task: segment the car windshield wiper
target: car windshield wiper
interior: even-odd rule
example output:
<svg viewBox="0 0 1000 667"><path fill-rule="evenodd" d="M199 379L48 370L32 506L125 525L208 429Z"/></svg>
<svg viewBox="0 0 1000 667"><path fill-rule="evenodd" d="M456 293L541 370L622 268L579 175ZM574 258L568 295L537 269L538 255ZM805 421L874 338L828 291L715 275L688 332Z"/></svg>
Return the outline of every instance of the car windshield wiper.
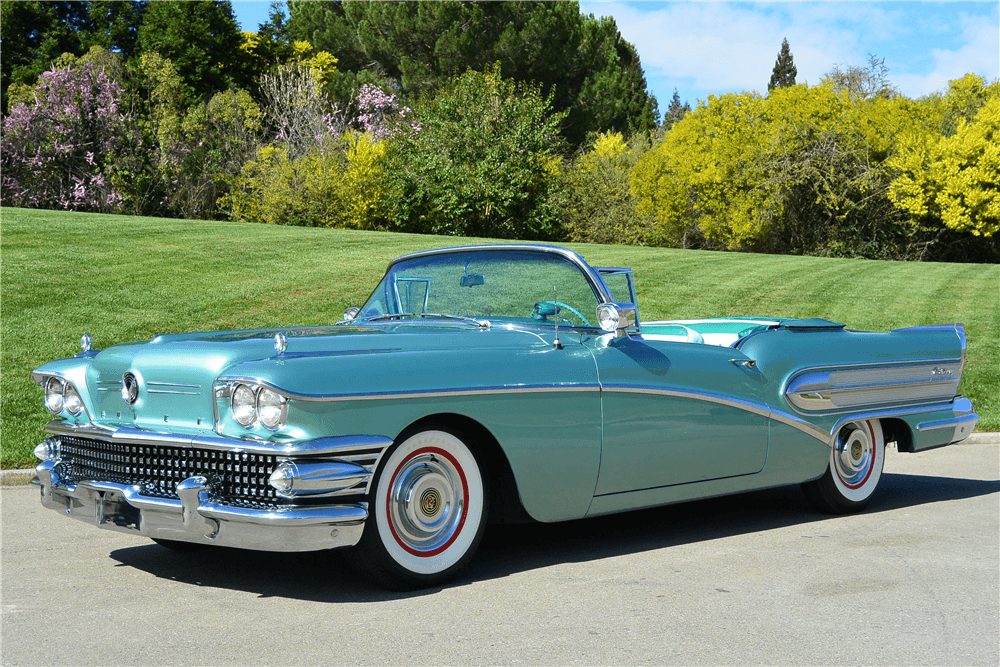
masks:
<svg viewBox="0 0 1000 667"><path fill-rule="evenodd" d="M462 321L475 325L480 328L488 329L491 327L491 323L487 320L481 320L471 317L448 314L444 313L425 313L420 313L419 317L438 318Z"/></svg>
<svg viewBox="0 0 1000 667"><path fill-rule="evenodd" d="M395 314L385 314L366 318L362 320L357 320L360 322L370 322L400 318L410 318L417 317L412 313L397 313Z"/></svg>

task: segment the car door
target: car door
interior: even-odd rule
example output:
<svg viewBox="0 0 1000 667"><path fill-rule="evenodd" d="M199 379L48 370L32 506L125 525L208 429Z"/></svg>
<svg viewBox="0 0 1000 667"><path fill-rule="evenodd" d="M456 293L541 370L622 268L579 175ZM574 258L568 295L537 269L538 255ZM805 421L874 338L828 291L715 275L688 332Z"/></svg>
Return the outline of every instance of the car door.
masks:
<svg viewBox="0 0 1000 667"><path fill-rule="evenodd" d="M616 337L612 334L591 339L601 387L603 422L603 442L596 496L758 473L763 467L767 456L768 412L763 399L763 376L744 354L735 349L704 344L644 339L637 335Z"/></svg>

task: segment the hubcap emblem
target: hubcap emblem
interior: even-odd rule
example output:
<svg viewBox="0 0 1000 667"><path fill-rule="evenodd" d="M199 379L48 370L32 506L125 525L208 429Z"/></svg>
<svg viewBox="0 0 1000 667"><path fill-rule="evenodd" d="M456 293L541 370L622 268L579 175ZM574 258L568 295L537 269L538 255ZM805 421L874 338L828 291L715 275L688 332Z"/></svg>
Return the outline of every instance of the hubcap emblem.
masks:
<svg viewBox="0 0 1000 667"><path fill-rule="evenodd" d="M853 460L857 461L861 459L862 453L862 446L858 441L852 444L851 453Z"/></svg>
<svg viewBox="0 0 1000 667"><path fill-rule="evenodd" d="M137 379L132 373L128 372L123 376L121 390L122 399L130 406L135 404L138 398L139 390L139 384Z"/></svg>
<svg viewBox="0 0 1000 667"><path fill-rule="evenodd" d="M430 517L437 513L440 505L440 493L435 489L427 489L421 496L420 509L424 515Z"/></svg>

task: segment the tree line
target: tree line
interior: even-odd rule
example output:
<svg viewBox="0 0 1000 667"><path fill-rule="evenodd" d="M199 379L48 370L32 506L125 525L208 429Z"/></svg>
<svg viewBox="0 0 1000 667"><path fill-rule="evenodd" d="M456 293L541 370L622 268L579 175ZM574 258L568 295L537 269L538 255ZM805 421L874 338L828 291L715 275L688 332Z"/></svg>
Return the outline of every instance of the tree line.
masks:
<svg viewBox="0 0 1000 667"><path fill-rule="evenodd" d="M863 67L834 67L816 86L798 85L789 44L783 42L766 95L746 93L712 96L692 109L675 94L661 117L656 98L649 94L638 54L609 19L582 15L576 3L515 2L383 3L339 1L272 3L270 17L253 32L240 32L228 1L196 2L23 2L2 4L2 197L4 205L255 222L542 240L562 240L878 258L997 261L1000 224L1000 165L993 138L1000 121L1000 86L970 74L949 84L949 90L914 101L898 94L875 56Z"/></svg>

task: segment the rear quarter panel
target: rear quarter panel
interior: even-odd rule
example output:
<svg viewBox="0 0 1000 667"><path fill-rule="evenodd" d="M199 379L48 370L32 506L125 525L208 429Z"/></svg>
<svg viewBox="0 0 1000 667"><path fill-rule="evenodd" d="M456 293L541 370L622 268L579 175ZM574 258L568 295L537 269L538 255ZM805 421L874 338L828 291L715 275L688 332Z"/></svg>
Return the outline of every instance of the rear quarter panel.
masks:
<svg viewBox="0 0 1000 667"><path fill-rule="evenodd" d="M885 372L885 378L875 382L887 382L892 372L915 367L928 372L935 367L958 368L958 378L948 386L957 390L965 348L964 338L957 327L951 326L900 329L889 333L874 333L832 329L781 329L754 334L738 346L746 355L758 362L756 368L765 380L765 397L769 406L778 411L804 419L828 432L833 431L846 417L888 408L897 412L910 408L913 414L900 414L899 418L906 422L912 434L914 451L947 444L948 433L916 430L916 424L950 418L954 414L950 408L942 406L943 400L911 401L904 400L835 410L805 411L792 404L786 395L790 382L805 372L828 369L864 371L866 376L878 378L879 372ZM925 409L912 410L923 404Z"/></svg>

